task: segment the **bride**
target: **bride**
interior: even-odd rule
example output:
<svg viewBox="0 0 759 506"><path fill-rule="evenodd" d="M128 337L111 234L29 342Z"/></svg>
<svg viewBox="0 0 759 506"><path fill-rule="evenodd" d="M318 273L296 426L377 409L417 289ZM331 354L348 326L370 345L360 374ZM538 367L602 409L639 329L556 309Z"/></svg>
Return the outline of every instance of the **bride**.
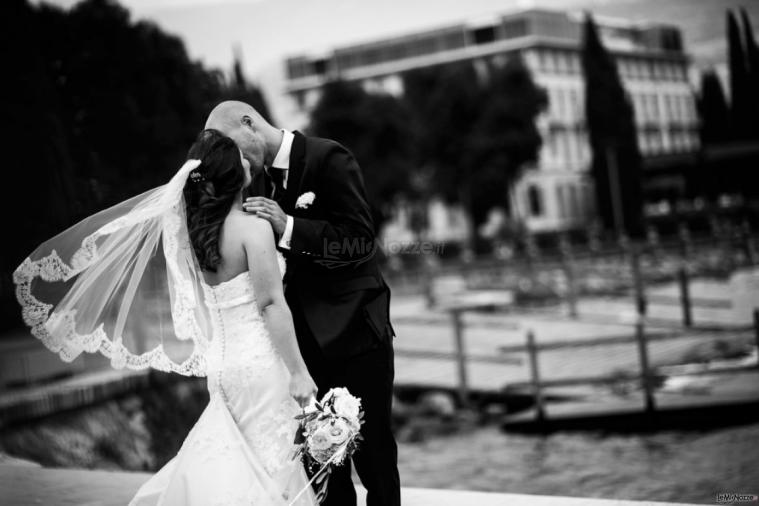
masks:
<svg viewBox="0 0 759 506"><path fill-rule="evenodd" d="M292 460L294 436L299 423L294 418L317 391L297 347L291 316L283 295L284 260L277 251L270 223L242 211L242 189L250 183L250 165L232 140L215 130L204 130L190 149L187 161L169 183L88 218L39 247L13 274L25 321L47 347L69 362L83 352L100 352L111 360L112 367L138 369L149 367L187 375L206 376L211 400L174 458L143 484L129 505L287 505L305 488L294 504L313 506L317 504L300 460Z"/></svg>

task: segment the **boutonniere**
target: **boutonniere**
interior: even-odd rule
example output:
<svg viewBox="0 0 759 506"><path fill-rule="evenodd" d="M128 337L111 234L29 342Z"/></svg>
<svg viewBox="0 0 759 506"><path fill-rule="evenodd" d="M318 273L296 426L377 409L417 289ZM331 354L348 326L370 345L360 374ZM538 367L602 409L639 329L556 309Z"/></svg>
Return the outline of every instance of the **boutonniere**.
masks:
<svg viewBox="0 0 759 506"><path fill-rule="evenodd" d="M307 192L299 196L295 204L295 208L300 208L304 209L310 206L314 202L315 198L315 194L312 192Z"/></svg>

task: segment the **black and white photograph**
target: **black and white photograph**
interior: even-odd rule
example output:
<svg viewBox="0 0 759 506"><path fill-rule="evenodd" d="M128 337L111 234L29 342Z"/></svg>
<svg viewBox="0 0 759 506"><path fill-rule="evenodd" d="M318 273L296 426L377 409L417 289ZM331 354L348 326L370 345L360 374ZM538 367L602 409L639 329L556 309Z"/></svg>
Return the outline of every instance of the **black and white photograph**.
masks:
<svg viewBox="0 0 759 506"><path fill-rule="evenodd" d="M2 156L0 214L0 505L16 506L673 506L759 504L759 1L753 0L6 0L0 3Z"/></svg>

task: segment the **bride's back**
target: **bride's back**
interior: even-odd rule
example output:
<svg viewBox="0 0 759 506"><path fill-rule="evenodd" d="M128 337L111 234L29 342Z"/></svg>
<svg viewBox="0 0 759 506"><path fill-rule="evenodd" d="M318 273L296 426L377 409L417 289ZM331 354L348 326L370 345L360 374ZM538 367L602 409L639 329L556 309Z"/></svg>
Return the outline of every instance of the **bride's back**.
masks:
<svg viewBox="0 0 759 506"><path fill-rule="evenodd" d="M206 283L213 286L229 281L249 270L244 244L245 237L255 233L255 229L250 222L261 219L251 215L247 215L243 210L232 208L226 217L221 227L218 245L220 260L215 272L203 269L203 276Z"/></svg>

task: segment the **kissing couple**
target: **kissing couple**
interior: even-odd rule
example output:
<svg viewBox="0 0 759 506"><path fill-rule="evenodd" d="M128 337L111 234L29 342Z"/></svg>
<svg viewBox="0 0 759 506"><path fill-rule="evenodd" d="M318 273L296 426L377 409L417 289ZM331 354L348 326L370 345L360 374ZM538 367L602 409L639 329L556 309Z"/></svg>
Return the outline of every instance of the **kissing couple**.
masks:
<svg viewBox="0 0 759 506"><path fill-rule="evenodd" d="M364 413L363 442L351 458L372 506L400 505L397 447L391 429L394 333L389 316L390 293L372 253L347 246L357 241L375 243L375 231L359 165L349 150L337 142L272 127L251 105L230 100L214 107L181 167L167 183L89 217L39 246L15 271L14 279L25 322L35 336L64 360L71 361L84 352L103 354L115 368L151 369L207 378L210 401L175 457L142 485L130 505L284 505L315 506L315 493L297 494L310 483L302 462L292 458L299 414L308 403L335 387L344 387L360 399ZM357 500L349 462L331 472L324 505L354 506Z"/></svg>

